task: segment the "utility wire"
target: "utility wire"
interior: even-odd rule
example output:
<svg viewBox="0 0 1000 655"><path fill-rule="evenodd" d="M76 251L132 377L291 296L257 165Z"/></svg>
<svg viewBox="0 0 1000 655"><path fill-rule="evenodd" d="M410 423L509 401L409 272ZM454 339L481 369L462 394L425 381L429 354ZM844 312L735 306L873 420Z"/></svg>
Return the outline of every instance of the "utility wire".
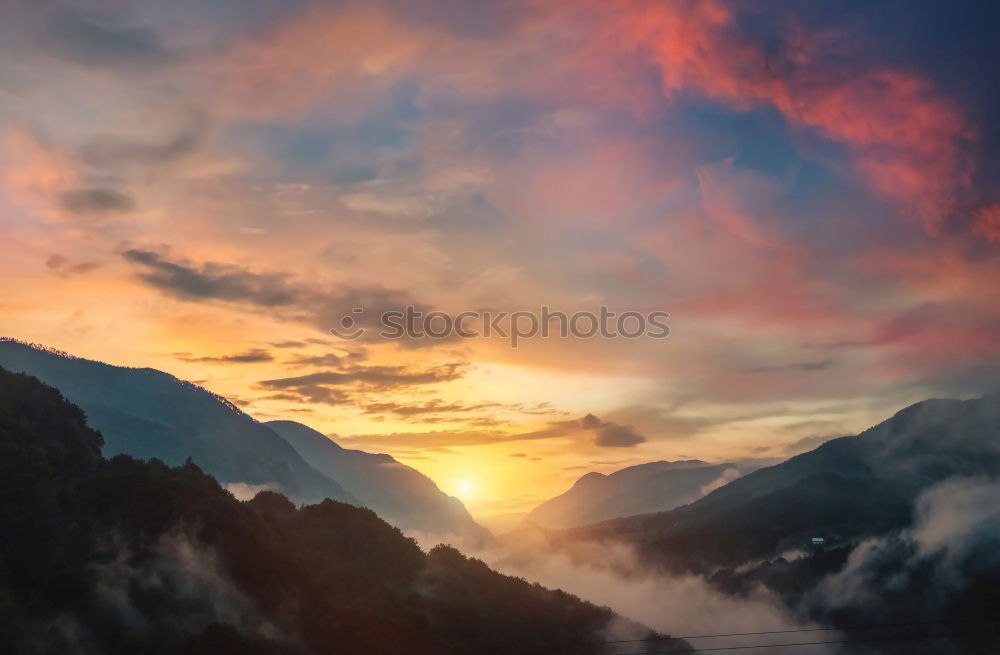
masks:
<svg viewBox="0 0 1000 655"><path fill-rule="evenodd" d="M617 654L620 655L667 655L685 653L695 653L770 648L832 644L866 643L892 641L935 639L964 636L968 637L979 636L1000 636L1000 633L948 633L933 635L917 635L854 639L835 640L754 645L747 645L720 647L679 649Z"/></svg>
<svg viewBox="0 0 1000 655"><path fill-rule="evenodd" d="M979 623L1000 621L1000 617L979 619L961 619L878 624L826 627L803 629L731 633L677 636L652 637L643 639L609 640L602 642L607 644L628 643L635 643L681 639L697 639L723 637L749 636L832 631L840 631L900 627L909 627L925 625L933 625L967 623Z"/></svg>

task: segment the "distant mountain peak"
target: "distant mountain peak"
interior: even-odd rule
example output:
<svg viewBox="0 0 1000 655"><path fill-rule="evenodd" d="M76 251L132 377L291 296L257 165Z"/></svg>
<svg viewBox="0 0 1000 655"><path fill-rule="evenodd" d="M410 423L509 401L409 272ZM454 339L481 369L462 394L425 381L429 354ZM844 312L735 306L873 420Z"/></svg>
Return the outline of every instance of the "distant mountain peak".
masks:
<svg viewBox="0 0 1000 655"><path fill-rule="evenodd" d="M583 487L594 484L597 484L609 477L603 473L595 471L591 471L586 473L577 479L573 484L573 488L579 487Z"/></svg>
<svg viewBox="0 0 1000 655"><path fill-rule="evenodd" d="M773 466L762 468L731 481L690 504L650 515L626 517L576 529L576 535L586 538L626 535L631 539L659 544L659 556L698 565L735 565L754 559L770 558L816 534L834 534L845 540L899 530L909 521L921 493L951 478L994 478L1000 469L1000 396L993 394L970 400L931 399L912 404L856 436L839 437ZM723 546L709 552L701 546L710 539ZM762 539L745 540L746 534L767 535Z"/></svg>
<svg viewBox="0 0 1000 655"><path fill-rule="evenodd" d="M696 468L714 465L708 462L696 459L671 461L669 460L660 460L638 464L620 469L610 475L616 475L626 471L671 470L686 468Z"/></svg>
<svg viewBox="0 0 1000 655"><path fill-rule="evenodd" d="M475 522L460 501L442 492L431 479L387 454L372 453L344 448L322 433L304 424L289 419L265 423L294 447L310 464L347 487L367 506L373 509L384 519L402 528L441 534L461 534L485 539L490 534Z"/></svg>
<svg viewBox="0 0 1000 655"><path fill-rule="evenodd" d="M629 466L607 474L591 471L578 478L568 491L543 503L531 511L525 520L546 528L563 528L592 523L619 517L663 511L695 500L703 495L715 484L721 484L735 467L731 464L711 464L701 460L689 459L673 461L661 460Z"/></svg>

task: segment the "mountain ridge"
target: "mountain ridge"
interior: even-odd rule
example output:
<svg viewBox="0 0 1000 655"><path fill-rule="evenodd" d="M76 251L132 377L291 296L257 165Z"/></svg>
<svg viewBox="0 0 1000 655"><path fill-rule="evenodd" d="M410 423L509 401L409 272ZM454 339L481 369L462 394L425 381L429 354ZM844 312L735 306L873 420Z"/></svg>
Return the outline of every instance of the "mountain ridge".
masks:
<svg viewBox="0 0 1000 655"><path fill-rule="evenodd" d="M480 653L487 655L597 654L605 652L601 636L620 626L655 639L656 633L579 598L499 573L445 545L426 552L370 510L328 500L299 508L277 493L263 490L251 501L238 501L192 461L173 468L156 459L141 461L125 455L102 458L103 436L87 424L83 410L37 378L0 368L0 528L0 653L155 653L165 655L289 655L398 652L402 644L413 655ZM667 640L672 647L689 647L682 640Z"/></svg>
<svg viewBox="0 0 1000 655"><path fill-rule="evenodd" d="M246 484L252 489L269 488L283 492L298 502L316 502L329 498L358 506L369 506L345 485L316 466L272 426L254 419L226 398L164 372L148 367L120 367L5 337L0 340L0 365L13 371L28 373L55 387L86 412L89 421L104 435L104 456L125 454L144 459L156 458L176 467L190 458L224 484ZM405 527L435 534L468 533L481 538L489 534L471 518L456 498L447 503L426 492L419 498L454 505L450 524L444 511L426 511L434 520L425 525L400 511L390 514ZM358 462L378 463L381 456L352 455L323 436L324 441ZM374 510L391 508L392 490L382 487ZM349 470L344 472L360 489L365 481ZM402 504L414 511L419 506L409 498ZM412 468L413 475L434 483ZM326 453L319 454L316 461L326 462ZM377 468L370 464L365 470L373 473ZM402 488L398 493L405 496L411 490Z"/></svg>
<svg viewBox="0 0 1000 655"><path fill-rule="evenodd" d="M737 468L730 463L712 464L699 460L664 461L660 460L623 468L608 474L589 472L577 479L567 491L540 504L530 511L524 520L547 528L567 528L624 516L667 510L690 501L702 495L708 487L729 475L739 474Z"/></svg>
<svg viewBox="0 0 1000 655"><path fill-rule="evenodd" d="M179 465L190 457L225 483L243 483L251 485L276 485L297 500L320 500L327 497L357 504L358 500L336 482L308 465L284 439L219 395L157 369L121 367L7 339L0 341L0 365L12 371L28 373L57 388L70 400L83 408L92 424L104 434L104 455L127 454L146 459L155 457L171 465Z"/></svg>
<svg viewBox="0 0 1000 655"><path fill-rule="evenodd" d="M341 482L365 504L391 523L405 529L414 529L442 534L457 533L478 538L488 538L489 532L476 523L459 500L442 492L432 480L418 471L399 462L389 455L344 448L330 438L302 423L289 420L276 420L265 423L292 445L303 457L322 472Z"/></svg>
<svg viewBox="0 0 1000 655"><path fill-rule="evenodd" d="M818 488L827 488L832 476L850 485L882 489L883 496L872 495L871 506L853 516L841 516L846 523L827 525L825 531L848 540L869 535L877 523L883 531L902 527L909 521L917 495L934 484L953 477L997 476L1000 466L1000 396L993 394L969 400L933 399L912 404L855 436L839 437L781 463L746 474L688 504L670 510L623 517L572 528L554 534L552 539L623 539L635 544L653 560L667 561L670 566L706 571L717 565L731 565L740 558L738 529L745 535L775 533L774 537L743 549L745 558L764 558L775 555L790 544L802 544L823 525L815 525L777 535L764 518L774 513L760 510L775 502L790 507L813 493L810 481ZM733 551L719 558L706 555L694 546L699 534L732 541ZM889 520L877 505L884 500L893 520ZM836 505L838 498L828 497L825 502Z"/></svg>

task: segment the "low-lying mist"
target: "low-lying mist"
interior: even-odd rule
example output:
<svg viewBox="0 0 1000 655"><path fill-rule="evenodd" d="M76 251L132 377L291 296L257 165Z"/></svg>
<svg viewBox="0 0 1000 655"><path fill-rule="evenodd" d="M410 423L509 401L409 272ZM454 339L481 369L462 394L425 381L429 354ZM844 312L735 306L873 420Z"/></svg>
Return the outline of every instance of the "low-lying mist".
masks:
<svg viewBox="0 0 1000 655"><path fill-rule="evenodd" d="M642 559L631 545L617 541L560 541L556 546L545 534L524 529L485 545L457 544L461 549L499 571L568 592L664 633L689 639L693 647L711 648L858 639L863 643L809 647L811 653L967 653L965 642L921 637L924 633L983 632L983 624L964 626L943 622L956 620L956 608L976 609L975 600L1000 568L1000 482L988 477L953 477L927 488L915 501L911 524L890 534L872 535L842 546L850 549L841 567L803 580L808 589L800 595L784 595L757 581L743 587L739 593L730 593L700 575L671 573ZM940 622L919 633L909 630L815 631L818 627L912 622ZM800 550L774 554L771 560L804 565L812 553ZM766 570L769 562L747 561L735 571L753 581L756 569ZM781 631L814 630L802 633L696 638L701 635ZM612 646L611 653L649 652L645 644L625 643ZM788 652L787 648L761 648L753 653ZM631 638L610 629L608 640Z"/></svg>
<svg viewBox="0 0 1000 655"><path fill-rule="evenodd" d="M669 574L642 562L631 546L618 542L580 542L552 548L542 536L519 533L517 539L500 539L486 546L466 544L457 546L469 555L479 558L498 571L570 593L596 604L609 607L617 613L662 633L680 637L815 628L817 624L798 621L784 608L779 598L761 586L741 597L724 593L699 576ZM783 635L758 635L691 639L692 647L716 647L781 643ZM608 650L612 653L646 652L648 645L635 643L613 644ZM606 638L610 641L634 637L627 626L620 629L612 625ZM834 652L821 649L810 651L823 655ZM425 547L429 542L419 535L414 535ZM822 633L827 638L836 633ZM754 653L768 653L766 648Z"/></svg>

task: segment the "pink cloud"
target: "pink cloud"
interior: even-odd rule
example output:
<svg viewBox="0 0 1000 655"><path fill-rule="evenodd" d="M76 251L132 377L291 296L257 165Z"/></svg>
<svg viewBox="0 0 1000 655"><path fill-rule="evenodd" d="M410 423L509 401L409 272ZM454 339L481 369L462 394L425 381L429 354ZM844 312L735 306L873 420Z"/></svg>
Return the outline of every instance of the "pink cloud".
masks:
<svg viewBox="0 0 1000 655"><path fill-rule="evenodd" d="M974 234L984 237L992 242L1000 242L1000 204L993 204L975 210L973 214L975 219L972 229Z"/></svg>
<svg viewBox="0 0 1000 655"><path fill-rule="evenodd" d="M817 131L821 136L848 145L854 154L856 175L876 192L900 204L908 215L920 220L929 233L936 233L970 185L971 162L962 149L962 142L974 138L974 131L955 102L936 93L931 82L912 72L875 67L864 71L850 71L830 66L823 57L841 46L836 34L794 31L777 58L765 51L764 46L747 40L737 33L735 11L719 0L663 2L622 0L614 5L619 14L608 33L619 48L646 56L659 67L663 91L668 97L683 91L694 91L741 109L769 105L779 110L792 124Z"/></svg>

